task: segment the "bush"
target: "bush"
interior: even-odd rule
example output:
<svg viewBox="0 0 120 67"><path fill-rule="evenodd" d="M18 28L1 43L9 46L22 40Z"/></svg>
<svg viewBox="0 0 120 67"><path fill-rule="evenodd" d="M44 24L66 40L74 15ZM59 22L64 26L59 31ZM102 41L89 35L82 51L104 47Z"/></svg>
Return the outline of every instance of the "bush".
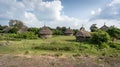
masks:
<svg viewBox="0 0 120 67"><path fill-rule="evenodd" d="M107 32L112 38L120 39L120 29L119 29L115 27L112 27L108 29Z"/></svg>
<svg viewBox="0 0 120 67"><path fill-rule="evenodd" d="M28 39L37 39L38 37L39 36L34 34L36 33L30 32L27 32L23 33L18 33L14 34L16 33L4 34L0 34L0 39L3 40L15 40Z"/></svg>
<svg viewBox="0 0 120 67"><path fill-rule="evenodd" d="M26 39L37 39L38 37L39 36L34 34L36 33L30 32L26 32L24 33L17 33L15 37L15 38Z"/></svg>
<svg viewBox="0 0 120 67"><path fill-rule="evenodd" d="M90 34L92 35L91 40L92 43L97 44L101 44L105 42L106 44L110 39L110 38L109 34L103 31L99 30L100 31Z"/></svg>
<svg viewBox="0 0 120 67"><path fill-rule="evenodd" d="M113 48L118 49L116 50L120 50L120 43L110 43L110 47Z"/></svg>
<svg viewBox="0 0 120 67"><path fill-rule="evenodd" d="M100 49L109 48L109 45L107 43L103 43L100 45L99 46Z"/></svg>

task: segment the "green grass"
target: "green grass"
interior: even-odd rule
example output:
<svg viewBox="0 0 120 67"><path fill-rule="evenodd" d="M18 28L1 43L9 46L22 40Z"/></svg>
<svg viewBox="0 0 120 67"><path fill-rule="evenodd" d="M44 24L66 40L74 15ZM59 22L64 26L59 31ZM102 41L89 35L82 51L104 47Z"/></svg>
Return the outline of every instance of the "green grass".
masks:
<svg viewBox="0 0 120 67"><path fill-rule="evenodd" d="M75 37L73 36L53 36L52 38L46 39L42 39L30 40L26 40L24 39L20 41L10 41L10 45L6 46L0 46L0 54L20 54L35 55L47 55L62 56L78 56L83 55L87 56L91 55L100 56L110 56L114 57L116 56L120 56L120 48L119 50L120 46L119 48L120 44L120 41L115 42L115 45L112 47L111 48L108 43L108 46L109 47L100 49L99 48L97 45L91 44L87 42L77 42L75 41ZM1 42L0 40L0 43L5 42L3 39ZM103 45L105 45L104 43Z"/></svg>

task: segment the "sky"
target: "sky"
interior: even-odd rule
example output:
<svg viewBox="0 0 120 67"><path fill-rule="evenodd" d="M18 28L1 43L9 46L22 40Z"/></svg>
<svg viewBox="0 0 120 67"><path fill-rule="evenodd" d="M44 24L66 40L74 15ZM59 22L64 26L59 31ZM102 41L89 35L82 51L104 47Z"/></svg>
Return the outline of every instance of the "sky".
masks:
<svg viewBox="0 0 120 67"><path fill-rule="evenodd" d="M45 23L45 25L50 27L55 28L58 26L63 27L61 26L71 27L73 29L78 29L83 25L88 31L89 29L89 27L93 24L97 24L98 27L100 27L104 25L104 23L109 26L114 25L120 28L120 0L0 0L0 24L3 25L7 25L10 19L15 19L23 21L25 25L27 25L29 27L42 27Z"/></svg>

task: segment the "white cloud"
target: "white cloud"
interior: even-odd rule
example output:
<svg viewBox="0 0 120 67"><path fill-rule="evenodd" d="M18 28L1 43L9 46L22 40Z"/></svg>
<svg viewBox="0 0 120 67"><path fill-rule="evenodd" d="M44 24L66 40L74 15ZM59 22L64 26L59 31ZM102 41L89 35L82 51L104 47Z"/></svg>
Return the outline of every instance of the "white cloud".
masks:
<svg viewBox="0 0 120 67"><path fill-rule="evenodd" d="M114 25L120 28L120 0L112 0L114 1L110 1L112 2L108 4L109 5L104 7L104 8L97 10L100 11L99 14L95 14L92 19L89 19L92 21L89 21L95 23L95 21L98 25L99 26L103 25L104 22L106 22L106 26L107 25L111 26L109 25Z"/></svg>
<svg viewBox="0 0 120 67"><path fill-rule="evenodd" d="M93 9L91 12L92 15L95 15L95 11Z"/></svg>
<svg viewBox="0 0 120 67"><path fill-rule="evenodd" d="M11 0L6 1L4 0L0 0L0 14L1 12L0 19L1 17L3 21L4 18L6 22L6 20L15 19L21 20L28 26L33 26L40 27L44 25L44 23L49 26L52 27L56 28L54 27L59 26L64 26L69 27L69 26L73 28L80 28L81 26L84 22L81 22L85 20L80 20L76 18L67 16L67 15L62 14L62 11L63 7L61 3L62 2L58 0L47 2L49 1L45 2L41 1L43 0L27 0L19 1L13 0L15 1ZM1 23L0 21L0 24L4 24L5 23ZM2 9L3 8L5 9Z"/></svg>
<svg viewBox="0 0 120 67"><path fill-rule="evenodd" d="M115 4L120 4L120 0L114 0L109 4L107 5L109 6L113 6Z"/></svg>
<svg viewBox="0 0 120 67"><path fill-rule="evenodd" d="M45 24L44 23L48 26L55 28L57 26L63 26L79 29L82 25L83 24L86 28L88 30L91 24L92 25L94 23L98 24L98 26L102 26L105 21L106 23L106 24L110 25L115 24L113 25L119 26L119 21L115 19L115 18L119 19L120 19L119 16L120 15L119 10L120 12L119 7L111 6L113 7L108 6L110 7L106 7L103 9L99 8L96 10L92 10L91 13L96 19L93 20L95 21L89 21L89 17L88 19L80 19L72 17L67 16L62 13L63 11L61 10L65 7L63 5L62 7L61 1L57 0L52 1L48 2L49 1L44 2L41 0L27 0L19 1L19 2L16 0L10 0L4 1L6 0L0 0L0 21L3 21L1 22L0 23L1 24L6 24L2 22L6 21L5 22L11 19L15 19L22 20L26 25L32 27L30 26L35 27L41 27ZM106 16L110 18L114 17L114 18L114 19L109 20ZM117 16L115 17L113 16ZM101 18L102 17L104 18Z"/></svg>

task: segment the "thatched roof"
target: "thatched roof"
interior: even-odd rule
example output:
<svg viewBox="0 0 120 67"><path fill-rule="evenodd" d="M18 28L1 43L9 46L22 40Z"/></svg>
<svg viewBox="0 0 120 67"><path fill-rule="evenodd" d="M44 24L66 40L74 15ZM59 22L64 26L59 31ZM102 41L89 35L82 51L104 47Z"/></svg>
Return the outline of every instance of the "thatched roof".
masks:
<svg viewBox="0 0 120 67"><path fill-rule="evenodd" d="M51 35L52 33L52 31L47 27L45 26L41 28L39 32L40 35Z"/></svg>
<svg viewBox="0 0 120 67"><path fill-rule="evenodd" d="M26 32L28 30L27 26L24 26L20 28L18 32L21 33Z"/></svg>
<svg viewBox="0 0 120 67"><path fill-rule="evenodd" d="M108 30L109 27L104 24L105 25L100 28L100 29L104 31Z"/></svg>
<svg viewBox="0 0 120 67"><path fill-rule="evenodd" d="M79 31L76 33L76 37L90 37L91 36L89 32L86 31L84 27L81 27Z"/></svg>
<svg viewBox="0 0 120 67"><path fill-rule="evenodd" d="M69 28L65 30L67 31L63 32L66 34L73 34L73 31Z"/></svg>
<svg viewBox="0 0 120 67"><path fill-rule="evenodd" d="M4 33L8 33L11 28L7 26L1 31Z"/></svg>

